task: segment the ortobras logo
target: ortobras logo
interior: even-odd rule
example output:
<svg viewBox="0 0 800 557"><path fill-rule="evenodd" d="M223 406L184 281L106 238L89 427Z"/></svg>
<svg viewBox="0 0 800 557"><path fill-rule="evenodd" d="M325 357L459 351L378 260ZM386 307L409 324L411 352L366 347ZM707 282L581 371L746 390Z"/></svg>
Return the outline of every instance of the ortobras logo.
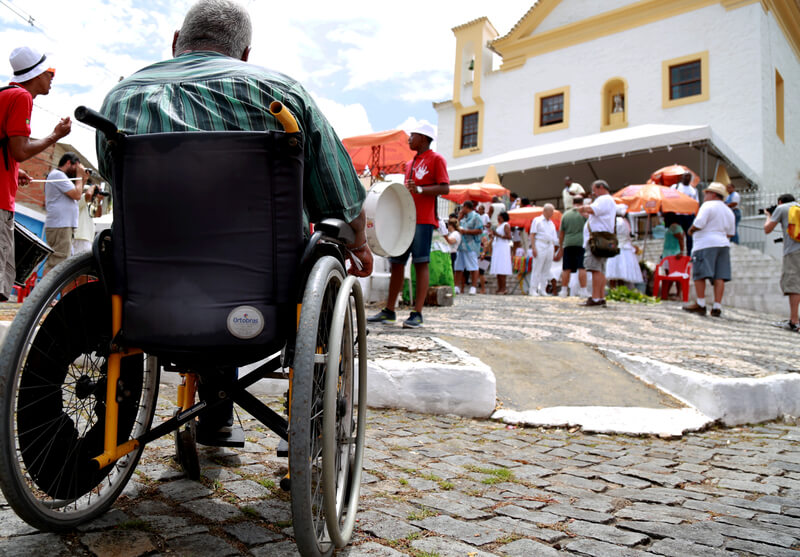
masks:
<svg viewBox="0 0 800 557"><path fill-rule="evenodd" d="M250 339L256 337L262 332L264 325L263 315L255 308L251 306L239 306L230 312L227 319L227 327L230 333L236 337L242 339Z"/></svg>

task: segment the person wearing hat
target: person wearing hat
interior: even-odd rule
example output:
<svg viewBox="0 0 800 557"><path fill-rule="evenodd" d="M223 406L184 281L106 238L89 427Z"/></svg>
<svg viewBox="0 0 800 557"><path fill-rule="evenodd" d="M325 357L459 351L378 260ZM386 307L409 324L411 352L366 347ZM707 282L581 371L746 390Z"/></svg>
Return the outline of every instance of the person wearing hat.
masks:
<svg viewBox="0 0 800 557"><path fill-rule="evenodd" d="M31 177L19 168L19 164L48 148L70 132L71 122L69 118L62 119L56 126L52 133L42 139L31 139L30 122L34 97L49 94L55 71L49 64L46 56L29 47L21 47L13 50L9 58L14 78L8 86L0 88L0 148L2 155L0 166L0 242L0 301L6 301L14 285L15 273L14 224L15 196L19 185L27 185Z"/></svg>
<svg viewBox="0 0 800 557"><path fill-rule="evenodd" d="M46 260L44 268L44 274L70 256L75 232L77 228L79 219L78 201L83 194L83 188L89 176L89 172L81 162L77 154L73 152L68 152L61 156L58 167L49 172L45 186L45 204L46 208L45 235L47 242L54 251Z"/></svg>
<svg viewBox="0 0 800 557"><path fill-rule="evenodd" d="M368 318L369 323L392 323L396 322L395 304L403 284L405 265L410 254L415 267L416 276L415 309L403 323L403 328L419 328L423 325L422 310L429 284L429 267L431 244L433 231L438 225L436 214L437 196L449 193L449 178L444 157L430 149L430 145L435 139L435 132L432 125L423 121L411 132L408 142L411 149L418 154L406 165L405 183L414 200L416 211L416 226L415 235L411 245L403 255L390 258L391 273L387 305L378 313Z"/></svg>
<svg viewBox="0 0 800 557"><path fill-rule="evenodd" d="M710 313L712 317L721 317L721 302L724 294L725 282L731 281L730 246L730 239L735 233L735 218L733 213L724 201L728 194L727 189L722 183L713 182L705 189L703 202L688 233L694 240L691 252L693 277L697 299L692 305L682 307L684 311L705 315L707 310L705 296L707 279L713 283L714 302Z"/></svg>

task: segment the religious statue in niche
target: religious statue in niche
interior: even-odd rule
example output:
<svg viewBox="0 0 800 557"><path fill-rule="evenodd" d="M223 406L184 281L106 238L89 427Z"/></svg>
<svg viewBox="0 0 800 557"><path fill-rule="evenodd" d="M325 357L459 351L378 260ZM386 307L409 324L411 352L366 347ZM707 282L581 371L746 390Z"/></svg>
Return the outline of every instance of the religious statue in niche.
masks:
<svg viewBox="0 0 800 557"><path fill-rule="evenodd" d="M621 92L613 96L613 106L612 113L619 113L624 112L624 96Z"/></svg>

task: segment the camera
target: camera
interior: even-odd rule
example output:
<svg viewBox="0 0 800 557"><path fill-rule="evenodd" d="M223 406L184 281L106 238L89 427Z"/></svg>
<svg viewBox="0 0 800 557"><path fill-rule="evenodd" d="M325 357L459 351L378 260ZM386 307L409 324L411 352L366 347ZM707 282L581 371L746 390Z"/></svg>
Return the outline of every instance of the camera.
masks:
<svg viewBox="0 0 800 557"><path fill-rule="evenodd" d="M758 209L758 214L766 214L767 212L771 214L776 210L777 206L777 204L775 204L765 208Z"/></svg>
<svg viewBox="0 0 800 557"><path fill-rule="evenodd" d="M91 201L95 201L95 199L99 196L103 197L107 197L111 195L110 192L103 191L100 187L101 186L97 186L95 189L91 199Z"/></svg>

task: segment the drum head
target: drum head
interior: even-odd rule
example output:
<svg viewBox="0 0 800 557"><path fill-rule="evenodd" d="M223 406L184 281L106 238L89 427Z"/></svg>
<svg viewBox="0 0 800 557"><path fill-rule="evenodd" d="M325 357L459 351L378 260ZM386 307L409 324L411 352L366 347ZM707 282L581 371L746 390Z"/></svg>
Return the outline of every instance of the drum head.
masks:
<svg viewBox="0 0 800 557"><path fill-rule="evenodd" d="M367 241L373 253L385 257L399 256L406 252L414 238L416 227L416 210L412 196L402 184L384 182L374 184L369 191L364 204L364 208L367 220L366 225Z"/></svg>

